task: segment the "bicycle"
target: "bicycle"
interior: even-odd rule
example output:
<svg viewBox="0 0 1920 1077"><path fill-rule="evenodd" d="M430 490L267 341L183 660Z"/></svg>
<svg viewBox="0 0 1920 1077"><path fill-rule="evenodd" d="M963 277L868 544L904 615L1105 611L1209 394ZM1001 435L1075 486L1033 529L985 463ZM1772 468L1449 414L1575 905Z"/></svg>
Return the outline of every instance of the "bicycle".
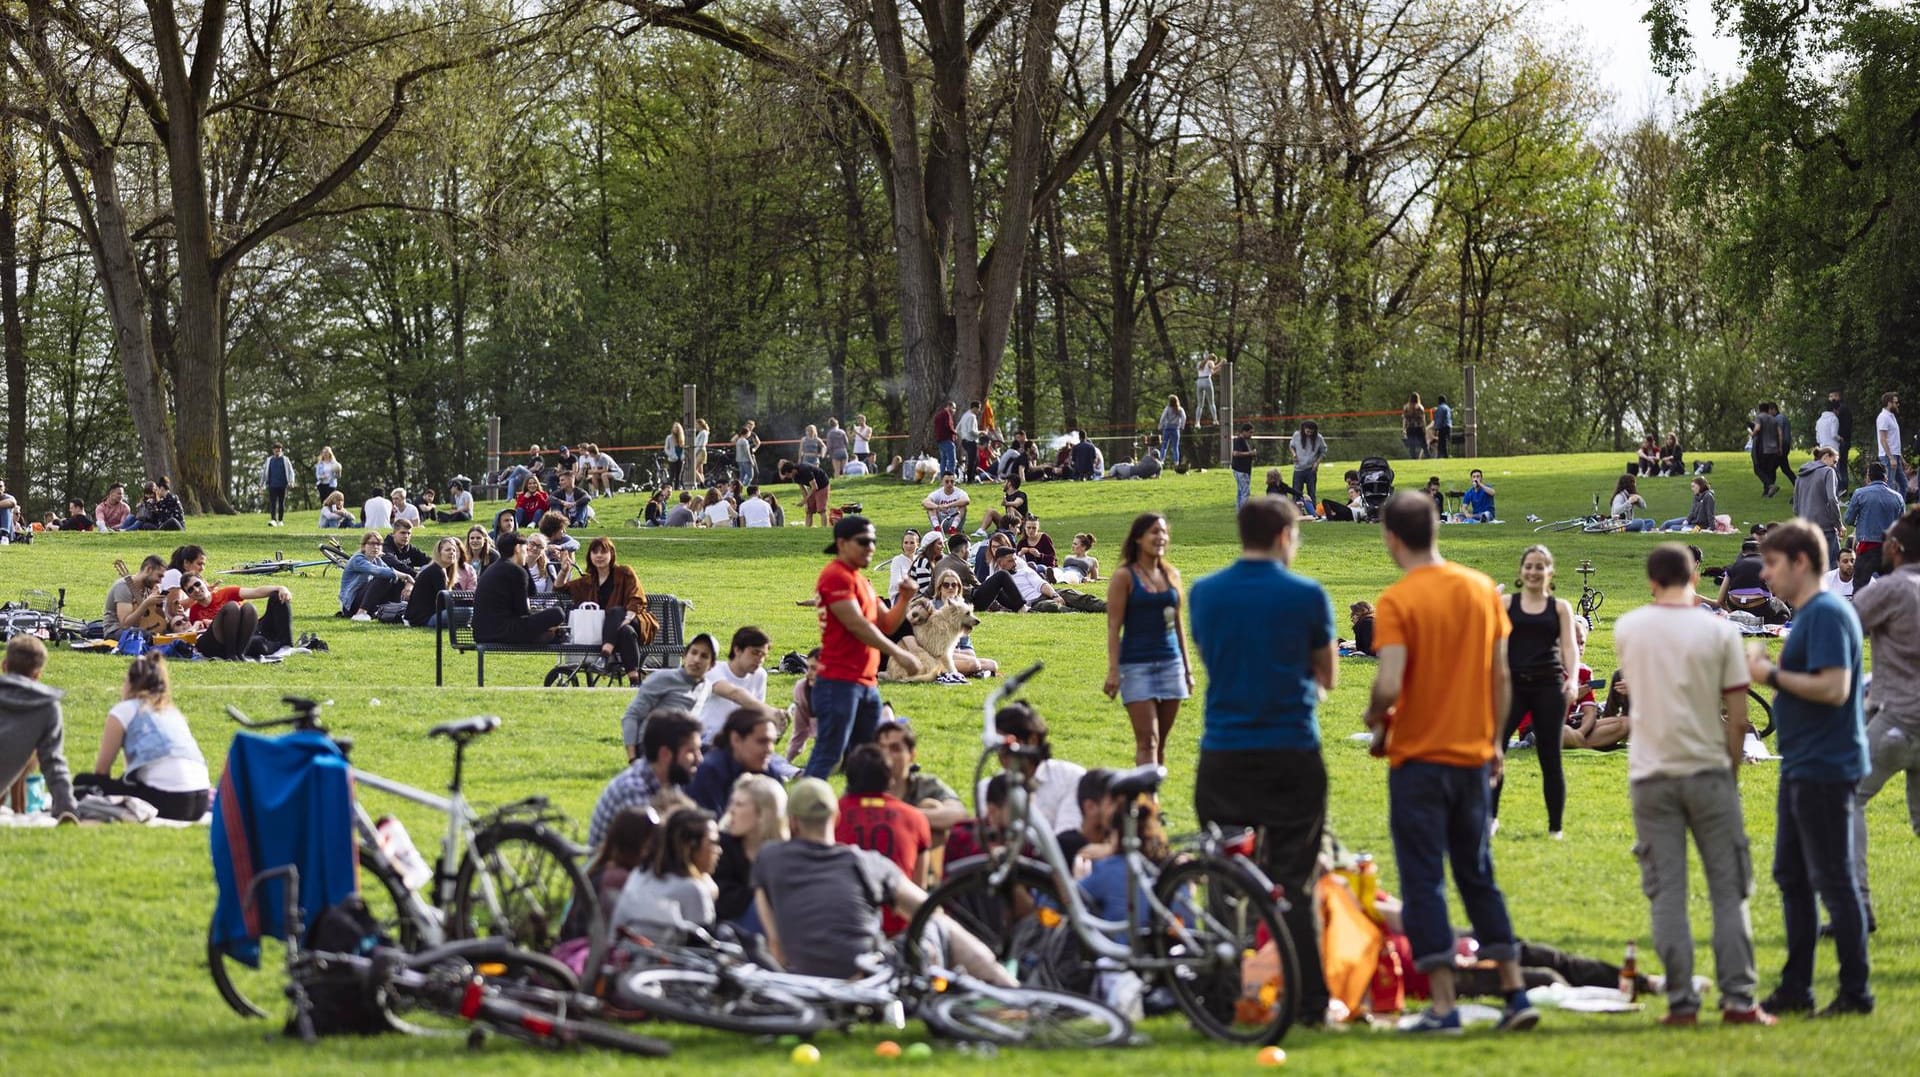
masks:
<svg viewBox="0 0 1920 1077"><path fill-rule="evenodd" d="M979 938L1001 961L1017 960L1050 943L1077 944L1101 969L1118 968L1164 984L1192 1023L1211 1038L1238 1043L1278 1044L1297 1017L1299 962L1281 917L1288 901L1250 858L1258 837L1252 830L1228 835L1214 829L1180 843L1164 866L1146 858L1133 812L1123 813L1120 844L1129 876L1127 920L1109 922L1088 910L1053 832L1033 820L1031 774L1045 753L998 736L992 722L999 702L1044 668L1037 664L990 693L983 705L982 755L976 769L976 790L989 760L998 752L1007 778L1006 827L996 848L950 866L946 877L911 920L899 946L910 963L923 953L934 916L944 913ZM1156 793L1167 774L1163 767L1147 765L1116 774L1108 789L1126 799ZM1070 935L1063 939L1051 932L1064 922ZM1037 860L1018 852L1024 845L1035 852Z"/></svg>
<svg viewBox="0 0 1920 1077"><path fill-rule="evenodd" d="M413 953L376 943L357 953L310 949L301 943L305 928L298 903L298 868L289 864L257 875L246 898L252 902L265 882L284 877L288 941L284 963L285 993L292 1007L290 1029L310 1044L316 1040L314 991L341 988L370 1002L390 1029L414 1035L445 1034L416 1025L406 1018L416 1012L451 1019L468 1027L467 1046L478 1048L488 1031L543 1047L597 1046L645 1057L666 1057L672 1045L597 1020L603 1009L598 999L580 993L571 969L545 954L521 951L502 939L462 940Z"/></svg>
<svg viewBox="0 0 1920 1077"><path fill-rule="evenodd" d="M1577 608L1581 615L1587 618L1589 625L1593 625L1593 615L1603 605L1605 598L1604 592L1592 587L1590 578L1596 571L1591 560L1583 558L1576 569L1582 578L1582 592L1577 604Z"/></svg>
<svg viewBox="0 0 1920 1077"><path fill-rule="evenodd" d="M499 727L498 717L486 716L440 723L428 731L428 738L449 738L455 750L447 797L419 790L356 767L352 772L356 789L372 788L444 814L448 820L440 854L431 871L431 901L413 888L383 843L378 825L356 796L353 808L360 866L380 884L362 892L383 902L377 917L388 935L409 951L481 935L505 938L523 948L544 952L558 942L561 928L575 902L598 905L594 890L577 860L581 851L549 824L560 818L543 796L527 797L480 816L463 794L464 754L471 741ZM229 956L210 936L207 949L209 972L224 1001L242 1017L267 1017L267 1012L255 999L280 993L260 982L260 972ZM286 726L332 736L319 722L319 703L287 695L288 717L256 722L231 704L225 709L233 720L250 731ZM333 739L344 757L350 752L350 740Z"/></svg>
<svg viewBox="0 0 1920 1077"><path fill-rule="evenodd" d="M1587 533L1601 534L1625 530L1628 520L1614 517L1601 509L1600 496L1596 493L1593 497L1593 510L1590 514L1544 523L1534 529L1535 533L1554 533L1578 530Z"/></svg>
<svg viewBox="0 0 1920 1077"><path fill-rule="evenodd" d="M1101 1003L1077 995L1040 988L996 986L929 961L917 968L875 954L866 977L853 981L790 973L762 967L747 958L739 946L718 941L696 927L692 933L700 947L665 946L635 938L648 965L618 978L615 991L618 1004L657 1018L746 1034L807 1036L829 1028L844 1030L861 1023L878 1023L902 1029L909 1011L936 1033L961 1041L1035 1047L1104 1047L1128 1043L1132 1027L1125 1017Z"/></svg>

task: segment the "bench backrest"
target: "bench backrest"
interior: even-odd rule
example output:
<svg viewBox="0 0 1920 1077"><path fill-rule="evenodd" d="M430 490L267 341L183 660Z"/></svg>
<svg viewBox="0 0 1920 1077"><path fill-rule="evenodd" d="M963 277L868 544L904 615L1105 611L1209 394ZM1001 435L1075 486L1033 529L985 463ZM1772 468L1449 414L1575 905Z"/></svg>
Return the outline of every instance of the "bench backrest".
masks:
<svg viewBox="0 0 1920 1077"><path fill-rule="evenodd" d="M649 649L671 649L676 653L685 648L685 612L689 604L671 594L648 595L648 608L661 627ZM454 647L467 650L474 645L472 622L474 612L472 591L447 590L441 593L438 601L444 629ZM555 607L569 609L573 603L564 596L541 595L530 598L529 604L532 609Z"/></svg>

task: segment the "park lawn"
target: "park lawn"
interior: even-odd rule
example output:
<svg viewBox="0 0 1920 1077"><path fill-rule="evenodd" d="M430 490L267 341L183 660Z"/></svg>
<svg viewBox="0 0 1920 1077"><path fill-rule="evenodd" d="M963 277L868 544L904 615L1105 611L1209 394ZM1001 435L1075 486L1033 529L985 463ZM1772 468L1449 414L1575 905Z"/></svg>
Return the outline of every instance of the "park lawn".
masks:
<svg viewBox="0 0 1920 1077"><path fill-rule="evenodd" d="M1 831L0 1070L198 1071L430 1072L463 1062L458 1043L388 1037L302 1047L237 1018L217 998L202 965L204 931L214 898L204 829L93 828ZM295 632L318 631L333 651L276 665L176 663L175 695L216 767L233 731L220 709L231 702L258 716L275 714L282 692L328 700L331 728L355 741L355 762L389 777L435 789L448 775L448 750L422 734L434 722L481 712L507 720L469 756L469 794L484 804L545 792L582 823L620 758L617 723L627 695L618 689L540 690L545 659L504 655L490 662L488 689L474 689L471 655L451 662L447 688L434 688L431 632L333 619L337 576L273 577L295 591ZM1362 1030L1289 1036L1290 1068L1322 1073L1464 1071L1562 1075L1571 1072L1796 1074L1816 1071L1907 1072L1920 1032L1919 859L1895 788L1869 811L1881 932L1872 940L1879 1014L1833 1026L1790 1019L1774 1030L1658 1031L1651 1018L1553 1015L1522 1042L1477 1032L1460 1043L1411 1042ZM1532 758L1517 752L1495 859L1521 936L1614 959L1634 937L1650 965L1647 914L1634 863L1623 754L1570 752L1567 840L1547 841ZM613 534L648 590L690 599L689 629L725 636L743 622L765 627L778 653L809 648L818 637L814 612L800 607L822 562L822 531L637 531L626 524L641 505L637 494L602 503L597 531ZM1133 746L1122 709L1103 697L1104 617L992 614L974 636L979 651L1010 668L1048 662L1027 694L1050 720L1057 753L1087 765L1127 766ZM1033 485L1031 503L1062 550L1073 531L1095 532L1103 566L1111 566L1134 513L1164 510L1174 535L1171 556L1191 581L1234 557L1231 475L1218 471L1143 482ZM304 554L322 535L306 510L275 531L259 515L193 520L187 535L56 535L0 551L0 600L29 588L67 588L71 613L93 616L112 577L111 559L166 551L180 537L206 545L213 570L279 551ZM1509 581L1533 534L1528 512L1549 520L1586 511L1594 493L1609 494L1622 454L1481 460L1508 524L1444 528L1443 553ZM1321 713L1331 785L1330 824L1348 844L1376 853L1388 888L1396 883L1386 824L1384 767L1354 742L1371 672L1365 661L1341 660L1341 684ZM973 768L985 682L885 688L920 733L922 764L960 788ZM1640 565L1652 535L1548 535L1560 563L1562 593L1580 593L1574 563L1591 557L1607 597L1587 659L1601 673L1613 669L1612 621L1645 594ZM1007 1073L1091 1071L1115 1063L1172 1072L1230 1072L1253 1065L1253 1051L1215 1046L1166 1018L1146 1025L1155 1045L1112 1057L1002 1054L995 1064ZM1375 596L1396 577L1374 527L1309 523L1296 567L1326 585L1343 622L1347 603ZM1742 772L1757 878L1752 909L1764 991L1772 987L1784 950L1777 892L1769 880L1776 765L1760 764ZM59 652L46 680L67 690L68 756L76 770L90 768L104 713L117 698L121 661ZM778 1048L718 1034L668 1029L679 1050L656 1070L692 1073L788 1063ZM891 554L901 528L921 522L918 489L876 477L843 483L834 502L862 501L883 535L878 561ZM1739 524L1786 514L1786 497L1763 503L1741 456L1716 455L1719 504ZM1173 737L1166 807L1176 831L1189 826L1199 712L1186 710ZM516 1073L601 1072L632 1064L611 1055L552 1058L505 1043L488 1049L488 1069ZM886 1069L869 1051L879 1032L822 1040L830 1065ZM1643 483L1654 517L1683 516L1690 498L1683 478ZM1463 485L1469 461L1402 462L1403 489L1437 473L1450 489ZM1693 903L1702 973L1711 975L1705 897L1695 870ZM440 833L427 816L387 801L424 850ZM1739 536L1704 536L1708 564L1732 559ZM1833 992L1832 950L1822 947L1817 988L1823 1000ZM956 1069L976 1060L942 1049L937 1066ZM769 696L784 698L793 678L774 676ZM997 495L976 486L976 516ZM1325 485L1335 490L1344 464L1328 465Z"/></svg>

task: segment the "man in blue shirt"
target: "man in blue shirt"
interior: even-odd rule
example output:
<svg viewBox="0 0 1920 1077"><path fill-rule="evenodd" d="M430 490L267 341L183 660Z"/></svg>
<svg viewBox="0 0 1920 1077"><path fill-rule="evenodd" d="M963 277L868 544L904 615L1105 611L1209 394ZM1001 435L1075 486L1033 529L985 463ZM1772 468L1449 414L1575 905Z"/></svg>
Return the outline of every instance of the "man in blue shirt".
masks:
<svg viewBox="0 0 1920 1077"><path fill-rule="evenodd" d="M1849 500L1842 522L1854 529L1857 558L1855 572L1855 591L1867 587L1878 573L1882 562L1881 546L1887 529L1905 512L1904 500L1887 482L1887 469L1884 463L1872 462L1866 465L1867 484L1855 491Z"/></svg>
<svg viewBox="0 0 1920 1077"><path fill-rule="evenodd" d="M1447 458L1450 454L1450 442L1452 430L1452 410L1445 395L1440 395L1437 400L1433 415L1433 426L1436 454L1440 458Z"/></svg>
<svg viewBox="0 0 1920 1077"><path fill-rule="evenodd" d="M1839 965L1839 990L1821 1016L1872 1013L1875 999L1870 987L1865 911L1855 872L1854 789L1870 768L1861 705L1863 630L1850 604L1819 586L1825 570L1826 540L1814 526L1798 518L1775 527L1761 542L1765 579L1774 594L1797 611L1778 664L1768 661L1764 645L1756 643L1749 651L1750 677L1777 690L1773 710L1781 759L1773 876L1782 894L1787 952L1779 986L1761 1006L1771 1014L1814 1010L1812 982L1819 932L1819 904L1828 908Z"/></svg>
<svg viewBox="0 0 1920 1077"><path fill-rule="evenodd" d="M1475 468L1470 473L1470 486L1461 499L1469 522L1494 522L1496 513L1494 496L1497 491L1492 487L1485 484L1481 469Z"/></svg>
<svg viewBox="0 0 1920 1077"><path fill-rule="evenodd" d="M1284 919L1301 960L1300 1018L1313 1026L1323 1023L1328 997L1319 962L1318 920L1313 911L1313 885L1326 813L1327 777L1321 750L1316 708L1336 682L1333 608L1327 593L1315 582L1289 570L1299 541L1297 508L1280 497L1250 497L1237 513L1243 554L1236 563L1191 586L1189 624L1208 672L1203 734L1195 788L1196 815L1202 823L1265 828L1264 868L1292 904Z"/></svg>

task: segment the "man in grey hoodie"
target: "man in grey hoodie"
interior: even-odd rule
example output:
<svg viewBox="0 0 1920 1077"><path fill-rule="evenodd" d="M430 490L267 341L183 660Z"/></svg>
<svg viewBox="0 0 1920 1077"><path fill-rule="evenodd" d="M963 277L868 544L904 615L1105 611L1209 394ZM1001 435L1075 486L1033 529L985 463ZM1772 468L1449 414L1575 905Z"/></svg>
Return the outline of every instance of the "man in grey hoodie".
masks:
<svg viewBox="0 0 1920 1077"><path fill-rule="evenodd" d="M25 770L30 756L37 751L39 765L52 800L52 813L63 821L73 821L75 806L68 765L65 758L62 714L59 701L64 693L39 682L48 653L39 639L29 635L17 635L6 644L4 660L0 660L0 791L10 786Z"/></svg>
<svg viewBox="0 0 1920 1077"><path fill-rule="evenodd" d="M1815 450L1815 455L1799 469L1792 496L1794 515L1812 523L1826 538L1829 554L1829 563L1837 563L1840 546L1841 512L1838 498L1837 453L1832 447L1822 446Z"/></svg>

